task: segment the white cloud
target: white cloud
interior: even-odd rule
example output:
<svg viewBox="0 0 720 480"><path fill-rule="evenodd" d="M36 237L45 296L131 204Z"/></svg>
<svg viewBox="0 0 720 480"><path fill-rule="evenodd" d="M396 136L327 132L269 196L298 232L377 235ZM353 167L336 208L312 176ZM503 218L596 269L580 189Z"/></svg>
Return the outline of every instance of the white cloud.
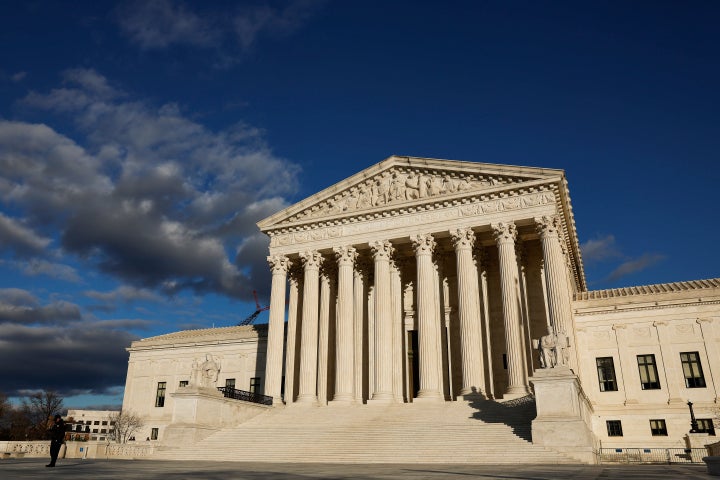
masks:
<svg viewBox="0 0 720 480"><path fill-rule="evenodd" d="M230 8L205 5L201 8L184 2L171 0L151 0L149 1L130 1L116 10L116 18L121 30L131 42L146 50L157 50L179 45L215 49L225 61L234 62L230 58L248 50L256 44L259 38L264 36L278 38L292 34L307 23L325 1L321 0L292 0L284 2L279 8L266 3L250 5L240 5Z"/></svg>
<svg viewBox="0 0 720 480"><path fill-rule="evenodd" d="M617 248L614 235L607 235L605 236L589 240L581 244L581 251L583 255L583 260L588 263L598 262L609 259L621 257L622 255Z"/></svg>
<svg viewBox="0 0 720 480"><path fill-rule="evenodd" d="M26 262L15 262L15 267L19 269L24 274L28 276L37 276L42 275L74 283L81 283L82 280L78 274L76 269L68 265L49 261L37 258L34 258Z"/></svg>
<svg viewBox="0 0 720 480"><path fill-rule="evenodd" d="M51 239L43 237L37 234L31 229L21 224L16 220L7 216L0 212L0 248L12 250L17 254L22 256L41 253L46 249L51 242Z"/></svg>
<svg viewBox="0 0 720 480"><path fill-rule="evenodd" d="M647 253L638 258L629 260L624 262L611 272L606 281L615 281L626 276L646 269L667 258L664 255L651 253Z"/></svg>
<svg viewBox="0 0 720 480"><path fill-rule="evenodd" d="M241 123L216 132L185 116L177 103L155 106L112 87L107 79L93 70L73 69L64 74L64 87L45 93L32 92L22 101L26 106L52 111L70 118L85 138L75 141L45 125L0 120L0 200L20 206L23 224L59 230L63 253L72 253L138 288L159 288L171 293L184 289L245 297L253 290L245 285L256 281L245 273L255 271L243 256L234 263L228 256L243 239L258 233L254 223L285 205L284 196L296 190L298 166L275 156L266 144L260 130ZM50 265L36 264L37 273Z"/></svg>

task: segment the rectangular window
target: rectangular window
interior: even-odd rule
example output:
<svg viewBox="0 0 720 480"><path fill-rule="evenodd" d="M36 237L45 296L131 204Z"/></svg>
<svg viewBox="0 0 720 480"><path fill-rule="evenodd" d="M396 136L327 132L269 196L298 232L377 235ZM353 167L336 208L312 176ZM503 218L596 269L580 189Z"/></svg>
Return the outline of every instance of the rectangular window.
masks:
<svg viewBox="0 0 720 480"><path fill-rule="evenodd" d="M621 420L606 420L608 436L612 437L617 436L623 436L622 429Z"/></svg>
<svg viewBox="0 0 720 480"><path fill-rule="evenodd" d="M701 433L707 433L712 436L714 436L715 432L713 423L713 419L697 419L698 428L697 431Z"/></svg>
<svg viewBox="0 0 720 480"><path fill-rule="evenodd" d="M646 355L638 355L637 358L638 365L641 384L641 388L644 390L656 389L660 389L660 385L654 354L648 354Z"/></svg>
<svg viewBox="0 0 720 480"><path fill-rule="evenodd" d="M156 397L155 407L164 407L165 400L166 382L158 382Z"/></svg>
<svg viewBox="0 0 720 480"><path fill-rule="evenodd" d="M260 377L252 377L250 380L250 387L249 391L253 393L259 393L260 387Z"/></svg>
<svg viewBox="0 0 720 480"><path fill-rule="evenodd" d="M228 389L229 388L235 389L235 386L236 382L234 378L228 378L230 379L226 379L225 385Z"/></svg>
<svg viewBox="0 0 720 480"><path fill-rule="evenodd" d="M107 425L108 423L108 421L102 421L102 425Z"/></svg>
<svg viewBox="0 0 720 480"><path fill-rule="evenodd" d="M153 440L158 440L159 428L152 428L151 430L151 434L150 439Z"/></svg>
<svg viewBox="0 0 720 480"><path fill-rule="evenodd" d="M95 425L99 425L99 421L94 421L93 424Z"/></svg>
<svg viewBox="0 0 720 480"><path fill-rule="evenodd" d="M613 357L598 357L596 360L600 391L602 392L609 391L617 391L618 389L615 376Z"/></svg>
<svg viewBox="0 0 720 480"><path fill-rule="evenodd" d="M115 425L115 421L110 421L110 425L113 426Z"/></svg>
<svg viewBox="0 0 720 480"><path fill-rule="evenodd" d="M179 382L179 387L184 387L188 386L189 382L190 381L184 380L183 380Z"/></svg>
<svg viewBox="0 0 720 480"><path fill-rule="evenodd" d="M651 431L652 436L668 436L665 419L655 419L650 421L650 425Z"/></svg>
<svg viewBox="0 0 720 480"><path fill-rule="evenodd" d="M680 354L685 383L687 388L704 388L706 385L698 352L684 352Z"/></svg>
<svg viewBox="0 0 720 480"><path fill-rule="evenodd" d="M93 428L92 433L98 433L98 429L96 429L98 428L94 429Z"/></svg>
<svg viewBox="0 0 720 480"><path fill-rule="evenodd" d="M102 429L101 428L100 433L107 433L107 429Z"/></svg>

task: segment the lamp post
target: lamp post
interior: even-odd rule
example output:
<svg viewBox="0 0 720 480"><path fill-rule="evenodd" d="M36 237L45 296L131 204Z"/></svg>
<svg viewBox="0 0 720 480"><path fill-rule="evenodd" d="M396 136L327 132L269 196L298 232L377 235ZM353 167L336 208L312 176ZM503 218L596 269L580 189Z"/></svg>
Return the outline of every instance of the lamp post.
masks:
<svg viewBox="0 0 720 480"><path fill-rule="evenodd" d="M698 430L698 424L694 414L693 407L693 403L690 401L688 401L687 404L689 408L690 412L691 422L691 428L689 433L699 433Z"/></svg>

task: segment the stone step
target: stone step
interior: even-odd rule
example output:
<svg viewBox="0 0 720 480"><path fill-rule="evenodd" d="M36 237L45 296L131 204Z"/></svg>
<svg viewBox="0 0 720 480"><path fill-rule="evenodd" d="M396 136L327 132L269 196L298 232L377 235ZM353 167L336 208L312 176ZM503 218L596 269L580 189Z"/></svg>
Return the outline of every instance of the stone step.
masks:
<svg viewBox="0 0 720 480"><path fill-rule="evenodd" d="M519 455L528 463L577 463L568 457L531 443L530 423L535 414L533 401L527 400L510 406L488 401L478 402L449 402L437 404L408 404L387 406L365 405L337 406L300 406L278 407L233 428L226 428L193 445L176 447L169 446L159 449L155 456L165 459L200 459L234 461L349 463L516 463Z"/></svg>

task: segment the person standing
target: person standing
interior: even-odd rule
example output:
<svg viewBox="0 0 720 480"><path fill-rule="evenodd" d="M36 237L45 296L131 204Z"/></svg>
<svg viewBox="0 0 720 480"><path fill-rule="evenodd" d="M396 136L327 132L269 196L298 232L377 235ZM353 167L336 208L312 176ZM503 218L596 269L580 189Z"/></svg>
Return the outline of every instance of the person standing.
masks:
<svg viewBox="0 0 720 480"><path fill-rule="evenodd" d="M54 467L60 450L65 438L65 423L60 415L56 414L54 417L54 422L50 429L50 440L51 438L50 450L51 462L45 467Z"/></svg>

